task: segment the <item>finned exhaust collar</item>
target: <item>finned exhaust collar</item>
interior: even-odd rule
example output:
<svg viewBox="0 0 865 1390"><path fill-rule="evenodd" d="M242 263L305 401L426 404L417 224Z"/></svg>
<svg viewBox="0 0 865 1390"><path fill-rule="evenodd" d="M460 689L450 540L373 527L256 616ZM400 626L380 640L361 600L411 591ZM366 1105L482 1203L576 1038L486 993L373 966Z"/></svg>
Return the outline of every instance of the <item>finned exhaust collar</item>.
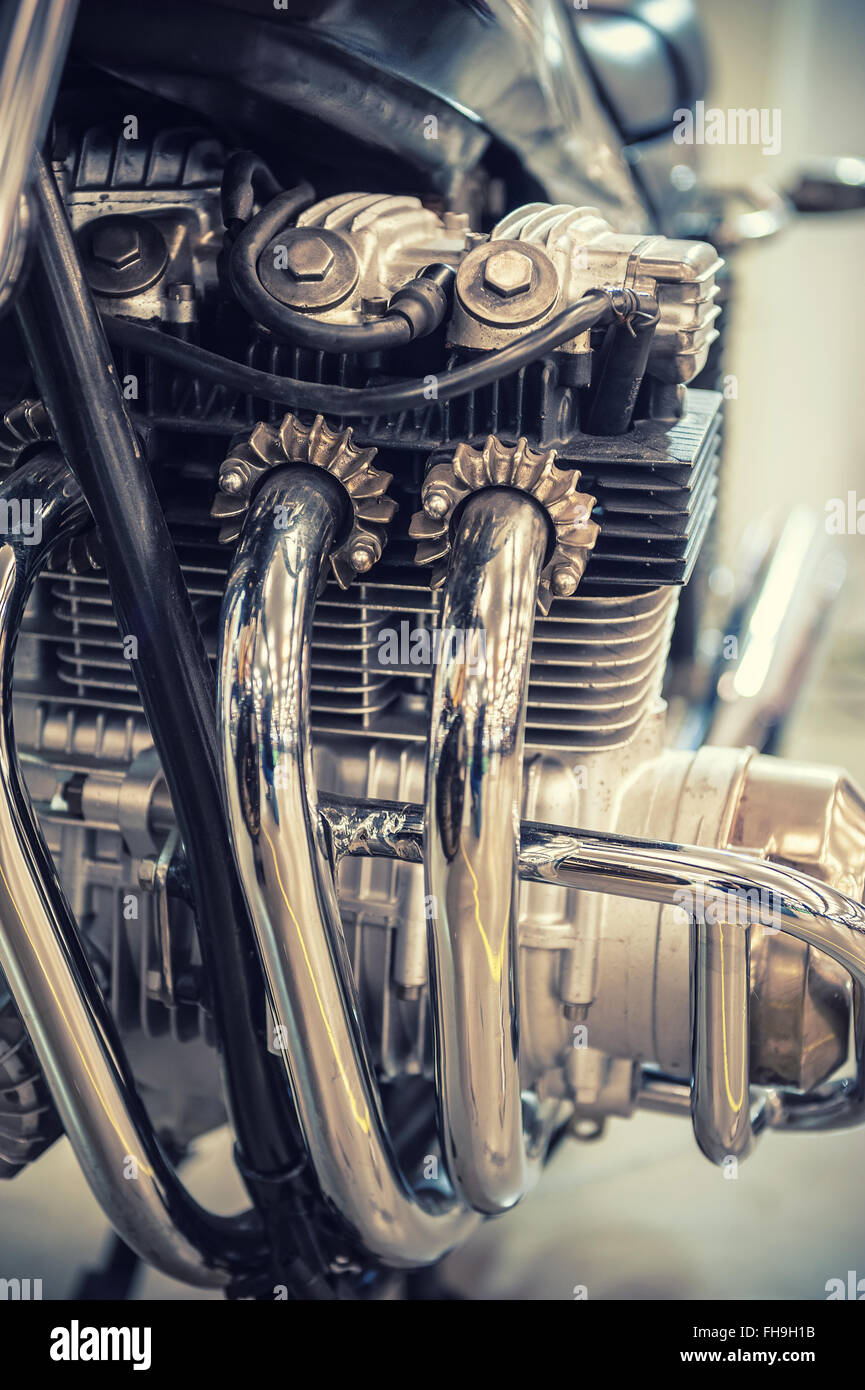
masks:
<svg viewBox="0 0 865 1390"><path fill-rule="evenodd" d="M356 575L366 573L379 560L385 544L387 528L398 507L386 493L393 476L371 466L378 450L354 445L352 428L334 432L319 414L309 427L289 412L277 427L261 422L235 441L219 472L220 489L210 513L223 523L219 535L220 542L233 543L240 535L244 515L262 477L274 470L295 464L305 464L323 468L342 485L350 501L352 523L347 536L331 551L330 562L335 580L345 590Z"/></svg>
<svg viewBox="0 0 865 1390"><path fill-rule="evenodd" d="M448 458L434 455L421 491L422 511L413 515L408 534L419 542L415 556L416 564L434 566L431 581L433 589L443 585L451 546L451 522L458 505L472 492L491 487L510 487L532 496L547 514L554 532L554 549L540 575L537 602L541 613L547 614L555 597L569 597L575 593L600 529L590 516L597 499L576 489L581 475L578 469L563 469L556 466L556 450L533 450L522 436L515 445L507 445L491 434L479 450L462 441Z"/></svg>

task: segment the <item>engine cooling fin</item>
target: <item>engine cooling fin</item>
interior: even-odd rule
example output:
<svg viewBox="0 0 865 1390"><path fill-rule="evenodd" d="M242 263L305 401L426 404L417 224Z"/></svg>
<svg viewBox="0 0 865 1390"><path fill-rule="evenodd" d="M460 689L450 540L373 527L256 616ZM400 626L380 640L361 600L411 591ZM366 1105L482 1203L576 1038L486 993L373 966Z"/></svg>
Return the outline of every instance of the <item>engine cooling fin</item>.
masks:
<svg viewBox="0 0 865 1390"><path fill-rule="evenodd" d="M720 437L720 394L689 389L686 412L675 424L638 420L626 436L609 438L574 435L557 447L556 466L580 469L580 489L598 498L591 517L601 527L577 595L553 598L548 613L536 618L526 737L528 746L576 750L625 744L659 693L680 584L688 579L714 510ZM350 438L357 451L373 450L394 476L388 490L399 507L381 558L345 592L331 580L316 607L312 663L312 716L315 729L332 734L414 739L416 718L425 703L430 668L412 661L382 662L383 632L395 633L400 657L404 630L436 628L439 598L429 589L429 574L417 566L408 527L430 454L447 446L444 439L427 435L432 413L423 420L413 417L359 424ZM104 575L88 566L64 566L44 571L22 636L16 675L16 697L140 714L133 675L121 644ZM219 423L195 422L190 450L190 419L180 420L176 435L161 423L158 448L164 464L164 502L181 563L211 657L215 657L217 624L229 553L218 541L219 522L208 515L225 449L224 404L221 399ZM506 392L499 393L498 419L503 420Z"/></svg>

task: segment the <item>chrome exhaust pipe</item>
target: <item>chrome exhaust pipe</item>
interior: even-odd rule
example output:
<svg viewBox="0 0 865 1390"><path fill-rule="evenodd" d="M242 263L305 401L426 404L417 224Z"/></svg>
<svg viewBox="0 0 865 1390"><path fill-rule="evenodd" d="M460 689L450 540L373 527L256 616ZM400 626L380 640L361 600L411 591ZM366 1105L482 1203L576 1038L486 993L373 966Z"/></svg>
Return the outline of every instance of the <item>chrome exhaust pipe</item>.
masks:
<svg viewBox="0 0 865 1390"><path fill-rule="evenodd" d="M115 1230L140 1258L171 1277L200 1287L224 1287L262 1258L262 1235L247 1217L227 1219L205 1211L188 1195L159 1146L135 1087L121 1043L79 939L75 922L41 833L18 764L12 723L12 682L15 645L26 603L45 556L67 532L78 528L88 514L77 484L56 450L50 449L30 459L0 486L0 504L6 529L0 545L0 942L0 964L26 1026L67 1135L90 1188ZM22 516L39 525L21 526Z"/></svg>
<svg viewBox="0 0 865 1390"><path fill-rule="evenodd" d="M538 586L549 538L549 526L542 507L528 494L496 487L469 496L459 520L443 594L440 658L435 670L426 785L426 889L429 905L430 977L437 1022L436 1055L441 1134L447 1168L456 1191L476 1210L491 1215L511 1208L527 1191L533 1135L525 1141L520 1081L517 922L519 890L517 863L522 792L522 767L531 644Z"/></svg>
<svg viewBox="0 0 865 1390"><path fill-rule="evenodd" d="M384 1262L403 1267L431 1262L471 1232L481 1212L503 1211L525 1192L553 1122L548 1105L534 1117L520 1094L514 913L518 879L683 907L693 922L692 1074L684 1081L643 1068L641 1104L690 1113L698 1143L713 1161L743 1156L765 1128L830 1129L865 1121L865 908L832 887L795 870L733 852L520 822L521 759L535 592L556 569L542 568L549 531L537 500L500 481L465 499L455 523L454 551L447 574L424 808L316 795L309 734L310 647L315 600L346 509L346 488L320 469L279 463L262 448L265 471L243 526L223 609L219 706L222 772L234 851L266 975L271 1006L304 1136L321 1189L365 1247ZM443 1154L454 1192L411 1187L400 1169L385 1123L340 922L334 869L344 853L425 863L431 904L430 957ZM804 1096L780 1087L751 1098L748 1038L748 928L757 924L785 931L836 960L852 975L856 1074ZM443 555L443 539L423 520L416 529L433 558ZM575 589L582 557L574 554L566 591ZM730 902L730 924L717 925L717 904Z"/></svg>
<svg viewBox="0 0 865 1390"><path fill-rule="evenodd" d="M401 1171L386 1126L344 941L327 838L319 814L312 765L309 725L310 648L316 595L345 513L346 490L323 469L298 465L278 469L264 478L247 514L225 593L219 670L219 716L222 772L234 854L260 951L279 1043L308 1151L322 1191L369 1252L390 1266L409 1267L431 1263L469 1235L479 1218L439 1188L411 1187Z"/></svg>
<svg viewBox="0 0 865 1390"><path fill-rule="evenodd" d="M732 1111L737 1118L744 1107L750 1107L753 1134L767 1128L815 1132L853 1127L865 1123L865 907L836 888L797 869L729 851L523 821L520 840L519 873L523 880L679 907L690 903L695 921L706 915L701 904L730 902L731 930L746 934L752 926L772 927L824 952L851 976L853 983L853 1047L856 1075L836 1079L811 1094L785 1088L769 1089L756 1107L751 1107L749 1081L735 1091ZM320 812L327 824L335 859L348 855L423 863L424 808L403 803L357 802L333 795L321 798ZM715 1089L671 1078L644 1067L640 1103L647 1108L691 1115L698 1135L724 1134L725 1113L713 1114ZM715 1065L735 1077L741 1064L727 1056L721 1042L723 1030L717 1010L718 990L696 990L692 1036L712 1036ZM746 1132L741 1118L736 1120L736 1133Z"/></svg>

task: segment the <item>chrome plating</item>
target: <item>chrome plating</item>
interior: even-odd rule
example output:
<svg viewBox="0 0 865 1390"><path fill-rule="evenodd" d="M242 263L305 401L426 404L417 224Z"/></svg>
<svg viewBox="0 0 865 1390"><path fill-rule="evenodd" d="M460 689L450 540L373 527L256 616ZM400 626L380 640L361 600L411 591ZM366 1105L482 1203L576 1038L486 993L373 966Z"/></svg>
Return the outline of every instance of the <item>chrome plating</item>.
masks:
<svg viewBox="0 0 865 1390"><path fill-rule="evenodd" d="M470 1233L478 1218L437 1187L412 1188L400 1169L388 1135L362 1026L351 967L346 954L325 828L318 813L309 734L309 672L314 600L342 519L344 501L338 484L322 470L293 465L264 481L247 517L225 594L219 676L219 714L223 778L234 851L262 959L279 1042L306 1143L322 1190L372 1255L396 1267L431 1263Z"/></svg>
<svg viewBox="0 0 865 1390"><path fill-rule="evenodd" d="M31 588L47 552L66 534L88 518L77 484L55 449L31 458L0 486L0 499L11 508L29 502L40 507L41 542L33 545L25 534L5 533L0 552L0 964L24 1020L73 1150L97 1201L120 1236L145 1261L173 1278L198 1286L222 1286L262 1257L260 1238L246 1218L228 1219L207 1213L192 1200L159 1147L137 1092L116 1030L78 936L76 925L36 820L21 773L14 742L11 695L14 653L18 631Z"/></svg>
<svg viewBox="0 0 865 1390"><path fill-rule="evenodd" d="M784 1089L769 1089L750 1116L754 1132L762 1127L815 1131L850 1127L865 1122L865 907L836 888L791 868L729 851L523 822L518 870L522 879L674 906L729 899L732 930L744 933L753 925L771 926L823 951L846 970L853 978L853 1049L856 1062L856 1076L837 1079L810 1094ZM417 859L423 854L423 809L415 805L352 803L342 797L322 798L320 810L329 827L334 853ZM652 1108L692 1114L698 1134L725 1134L723 1116L713 1114L712 1088L693 1095L691 1085L644 1067L640 1103ZM713 990L697 991L692 1036L716 1034L721 1021L705 1017L713 1006ZM735 1118L734 1145L746 1129L740 1110L751 1100L748 1086L729 1111ZM734 1076L741 1065L732 1049L716 1045L716 1062Z"/></svg>
<svg viewBox="0 0 865 1390"><path fill-rule="evenodd" d="M519 1011L517 991L517 857L522 789L522 759L535 598L548 540L548 525L542 508L530 497L510 489L490 489L469 498L458 526L444 589L442 616L442 657L435 671L426 788L426 869L429 918L431 992L437 1013L437 1070L443 1153L455 1188L474 1209L490 1214L509 1209L526 1192L528 1177L519 1071ZM471 635L477 662L470 668L449 634Z"/></svg>

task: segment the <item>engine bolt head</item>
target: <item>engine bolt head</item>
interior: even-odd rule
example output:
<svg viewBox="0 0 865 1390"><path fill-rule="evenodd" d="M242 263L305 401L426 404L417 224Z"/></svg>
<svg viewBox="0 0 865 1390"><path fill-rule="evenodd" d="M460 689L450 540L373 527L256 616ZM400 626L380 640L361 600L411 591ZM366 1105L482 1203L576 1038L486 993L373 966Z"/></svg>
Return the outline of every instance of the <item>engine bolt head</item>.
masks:
<svg viewBox="0 0 865 1390"><path fill-rule="evenodd" d="M293 239L287 244L285 257L287 270L296 281L323 281L334 262L334 254L330 247L317 235L311 234Z"/></svg>
<svg viewBox="0 0 865 1390"><path fill-rule="evenodd" d="M128 217L105 218L104 223L98 222L94 229L91 244L91 252L94 260L102 264L118 270L124 269L138 261L141 253L141 240L139 230L134 221Z"/></svg>
<svg viewBox="0 0 865 1390"><path fill-rule="evenodd" d="M222 492L231 495L240 494L245 488L248 478L246 471L240 466L227 460L227 465L224 465L219 474L219 485Z"/></svg>
<svg viewBox="0 0 865 1390"><path fill-rule="evenodd" d="M508 249L492 253L484 264L484 285L501 297L509 299L526 292L531 288L533 269L533 263L529 257L515 250Z"/></svg>
<svg viewBox="0 0 865 1390"><path fill-rule="evenodd" d="M451 503L450 495L444 490L432 488L423 497L422 502L424 513L433 520L442 520L447 516Z"/></svg>
<svg viewBox="0 0 865 1390"><path fill-rule="evenodd" d="M358 573L365 573L369 571L377 560L378 556L373 546L368 542L358 542L353 547L350 553L350 562L354 570Z"/></svg>
<svg viewBox="0 0 865 1390"><path fill-rule="evenodd" d="M557 566L553 571L550 582L550 587L554 595L558 597L570 597L576 592L578 585L578 577L570 567L564 566Z"/></svg>

